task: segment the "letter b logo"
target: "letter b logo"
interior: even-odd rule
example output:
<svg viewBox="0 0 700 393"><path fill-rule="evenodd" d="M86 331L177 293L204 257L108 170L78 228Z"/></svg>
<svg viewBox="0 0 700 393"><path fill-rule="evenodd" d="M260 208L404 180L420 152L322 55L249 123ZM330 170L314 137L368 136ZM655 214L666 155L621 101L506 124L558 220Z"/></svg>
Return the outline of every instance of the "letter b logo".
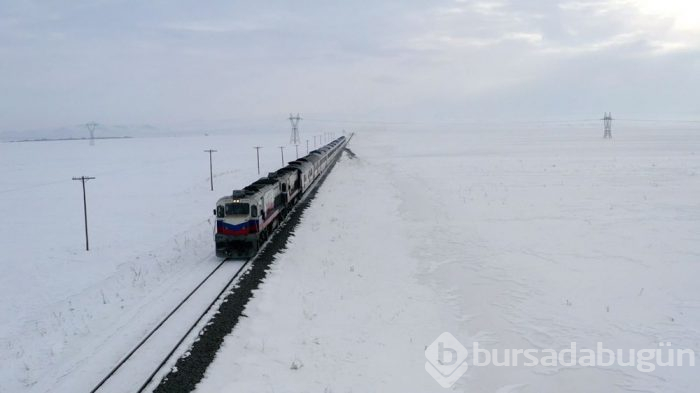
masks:
<svg viewBox="0 0 700 393"><path fill-rule="evenodd" d="M425 355L428 362L425 363L425 369L440 385L446 388L450 387L468 370L468 365L465 361L468 355L468 351L454 336L447 332L445 332L438 337L425 351Z"/></svg>
<svg viewBox="0 0 700 393"><path fill-rule="evenodd" d="M457 360L457 350L450 348L445 349L444 342L438 342L438 362L445 366L451 366L455 364ZM446 352L449 356L445 356Z"/></svg>

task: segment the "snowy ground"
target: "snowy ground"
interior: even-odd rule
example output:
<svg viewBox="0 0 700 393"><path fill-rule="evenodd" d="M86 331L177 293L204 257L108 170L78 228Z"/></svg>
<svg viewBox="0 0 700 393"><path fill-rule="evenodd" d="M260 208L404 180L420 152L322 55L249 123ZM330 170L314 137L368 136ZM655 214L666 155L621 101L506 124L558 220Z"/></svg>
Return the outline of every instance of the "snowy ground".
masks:
<svg viewBox="0 0 700 393"><path fill-rule="evenodd" d="M700 133L694 131L616 130L613 141L603 141L598 130L453 132L439 134L360 131L349 146L359 155L354 161L344 157L325 182L288 247L248 307L247 315L231 336L198 391L443 391L424 370L424 348L446 330L468 346L473 340L488 348L566 348L572 340L587 348L601 340L608 348L656 348L660 340L700 352L700 290L696 289L700 252ZM87 391L213 266L210 212L216 198L257 177L253 145L263 145L263 173L280 166L279 149L289 135L283 134L108 140L91 147L85 141L0 144L0 268L0 392ZM647 375L629 367L560 368L472 367L452 389L467 392L695 392L700 382L700 374L689 368L663 368ZM98 177L87 184L92 251L84 252L81 189L70 177L82 175ZM209 192L207 148L215 148L215 192Z"/></svg>
<svg viewBox="0 0 700 393"><path fill-rule="evenodd" d="M257 178L254 144L261 146L262 173L280 167L281 161L279 146L287 142L288 132L266 134L240 134L225 136L100 140L91 148L86 141L19 143L0 143L0 269L0 365L0 392L87 391L175 304L214 267L211 213L217 198ZM82 191L79 183L70 178L82 175L96 176L87 186L91 252L84 251ZM215 192L209 191L209 160L203 149L218 149L214 156ZM294 158L293 146L285 150L287 160Z"/></svg>
<svg viewBox="0 0 700 393"><path fill-rule="evenodd" d="M359 133L350 144L358 159L343 158L329 176L285 251L247 309L248 317L235 329L197 390L201 392L254 392L445 391L424 371L424 350L442 331L452 332L468 348L474 341L489 349L565 349L574 340L580 348L594 348L597 341L612 349L658 348L658 342L671 342L673 347L700 350L700 263L700 132L622 129L608 142L597 131L457 132L446 134L375 132ZM472 366L451 390L467 392L695 392L700 384L700 373L692 367L667 367L645 374L632 367L561 368Z"/></svg>

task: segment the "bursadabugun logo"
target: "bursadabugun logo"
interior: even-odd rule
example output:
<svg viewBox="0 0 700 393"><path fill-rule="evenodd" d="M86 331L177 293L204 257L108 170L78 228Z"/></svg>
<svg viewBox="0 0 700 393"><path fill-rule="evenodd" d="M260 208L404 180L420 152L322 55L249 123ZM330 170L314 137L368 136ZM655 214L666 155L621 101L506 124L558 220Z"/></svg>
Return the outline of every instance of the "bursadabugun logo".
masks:
<svg viewBox="0 0 700 393"><path fill-rule="evenodd" d="M472 343L471 353L451 334L445 331L425 351L426 358L425 369L442 387L449 388L469 369L469 360L473 366L552 367L602 367L633 368L642 373L654 372L659 367L694 367L696 354L692 349L673 348L670 342L659 342L657 348L614 350L606 347L599 341L594 348L579 348L576 342L572 342L568 348L558 349L485 349L480 347L478 342Z"/></svg>
<svg viewBox="0 0 700 393"><path fill-rule="evenodd" d="M444 332L429 346L425 349L425 354L427 361L425 364L426 371L444 388L449 388L467 371L468 367L466 360L468 356L468 350L450 333Z"/></svg>

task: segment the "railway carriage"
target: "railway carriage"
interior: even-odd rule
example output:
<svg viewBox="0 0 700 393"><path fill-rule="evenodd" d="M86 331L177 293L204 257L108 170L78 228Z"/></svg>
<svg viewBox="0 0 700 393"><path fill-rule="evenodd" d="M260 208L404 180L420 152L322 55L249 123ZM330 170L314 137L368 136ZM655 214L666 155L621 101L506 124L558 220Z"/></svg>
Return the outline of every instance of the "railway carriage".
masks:
<svg viewBox="0 0 700 393"><path fill-rule="evenodd" d="M295 202L296 198L300 197L302 190L301 181L299 177L299 171L294 167L290 167L289 165L282 168L275 172L269 174L268 178L276 179L279 183L280 188L285 206L292 206Z"/></svg>
<svg viewBox="0 0 700 393"><path fill-rule="evenodd" d="M229 195L218 199L214 213L216 217L216 231L215 235L216 255L220 257L249 258L253 256L281 222L290 209L300 200L302 196L326 170L335 159L346 141L346 137L340 137L327 145L311 152L306 156L291 162L286 166L258 180L241 190L235 190Z"/></svg>
<svg viewBox="0 0 700 393"><path fill-rule="evenodd" d="M301 180L302 193L306 191L311 184L313 183L314 179L314 169L313 164L304 158L302 158L295 161L290 162L289 166L296 169Z"/></svg>

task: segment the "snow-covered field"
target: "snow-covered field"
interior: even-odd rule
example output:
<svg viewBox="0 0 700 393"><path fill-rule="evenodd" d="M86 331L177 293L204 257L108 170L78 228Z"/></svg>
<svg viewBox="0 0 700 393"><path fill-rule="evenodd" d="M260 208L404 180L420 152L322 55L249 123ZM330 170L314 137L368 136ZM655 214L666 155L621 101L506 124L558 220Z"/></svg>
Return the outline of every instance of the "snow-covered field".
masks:
<svg viewBox="0 0 700 393"><path fill-rule="evenodd" d="M254 145L261 145L261 172L266 173L281 166L279 146L287 142L288 132L266 134L241 134L226 136L100 140L92 147L85 141L21 143L0 143L0 268L0 365L0 392L87 391L109 371L121 357L214 267L211 213L217 198L258 178ZM86 184L90 235L90 252L84 251L82 188L72 177L81 175L96 176ZM208 155L202 151L211 148L219 150L214 155L214 192L210 192ZM293 146L285 150L287 160L294 158Z"/></svg>
<svg viewBox="0 0 700 393"><path fill-rule="evenodd" d="M199 392L251 392L444 391L424 370L424 349L446 330L467 346L477 340L483 348L567 348L572 340L591 349L599 340L608 348L657 348L659 341L700 351L700 201L700 131L615 129L613 141L602 140L599 130L427 132L359 131L349 146L359 157L343 157L323 185L286 249L259 291L200 386ZM256 178L254 145L262 145L263 174L280 166L279 148L289 135L275 134L108 140L91 147L85 141L0 144L0 268L0 392L86 391L90 389L158 319L213 267L211 208L218 197ZM568 368L472 366L452 389L467 392L696 392L700 377L695 368L666 367L646 374L629 367ZM91 251L84 252L81 189L71 176L97 176L87 184ZM209 191L207 148L214 148L215 192ZM286 158L293 159L293 148L286 148Z"/></svg>
<svg viewBox="0 0 700 393"><path fill-rule="evenodd" d="M700 198L700 131L618 129L613 140L603 140L597 130L566 131L414 133L366 132L358 134L350 144L358 159L343 158L325 182L286 250L248 307L247 316L227 340L198 392L254 392L444 391L425 371L425 348L447 330L469 348L474 341L488 349L566 349L575 341L579 348L595 348L598 341L610 349L655 349L661 341L700 352ZM649 373L618 365L607 367L471 367L452 389L465 392L696 392L700 383L700 374L695 367L663 367Z"/></svg>

